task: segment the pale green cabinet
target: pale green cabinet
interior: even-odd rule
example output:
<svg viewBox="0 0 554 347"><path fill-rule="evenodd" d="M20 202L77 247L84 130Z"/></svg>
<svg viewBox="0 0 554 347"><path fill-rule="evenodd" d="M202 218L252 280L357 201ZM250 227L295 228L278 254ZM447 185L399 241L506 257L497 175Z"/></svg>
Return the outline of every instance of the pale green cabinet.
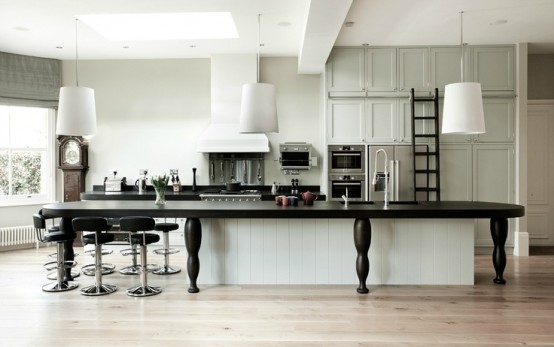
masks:
<svg viewBox="0 0 554 347"><path fill-rule="evenodd" d="M364 141L365 133L365 99L329 99L327 105L327 137L328 143L360 143Z"/></svg>
<svg viewBox="0 0 554 347"><path fill-rule="evenodd" d="M441 149L441 201L480 201L510 203L515 202L515 169L514 162L515 156L513 144L442 144ZM489 220L476 220L475 241L476 246L488 246L492 245L490 234ZM513 227L511 226L507 245L513 245Z"/></svg>
<svg viewBox="0 0 554 347"><path fill-rule="evenodd" d="M510 98L483 98L483 107L485 118L485 133L477 135L464 135L440 134L440 143L472 143L476 142L481 143L512 143L515 139L515 112L514 99ZM439 104L440 124L442 124L443 108L442 99Z"/></svg>
<svg viewBox="0 0 554 347"><path fill-rule="evenodd" d="M366 129L365 140L369 143L390 143L399 142L399 120L397 108L398 106L396 99L368 99L366 102Z"/></svg>
<svg viewBox="0 0 554 347"><path fill-rule="evenodd" d="M432 88L438 88L442 96L446 85L460 82L462 81L461 70L461 47L431 47L430 50L430 84ZM469 49L465 49L464 68L464 81L470 81L472 77L471 72L471 67Z"/></svg>
<svg viewBox="0 0 554 347"><path fill-rule="evenodd" d="M366 95L365 66L365 48L334 48L329 57L326 67L326 86L330 97L351 96L355 96L362 97Z"/></svg>
<svg viewBox="0 0 554 347"><path fill-rule="evenodd" d="M398 48L398 55L399 87L399 91L404 92L410 92L411 88L414 88L416 92L427 92L431 91L429 76L429 49L425 47L421 48Z"/></svg>
<svg viewBox="0 0 554 347"><path fill-rule="evenodd" d="M473 81L481 83L482 91L515 91L515 50L513 46L505 46L483 47L476 46L472 48L473 74Z"/></svg>
<svg viewBox="0 0 554 347"><path fill-rule="evenodd" d="M400 142L411 143L412 131L412 125L411 127L412 118L411 103L409 99L404 98L399 100L399 124L398 141ZM417 120L415 123L416 129L418 134L433 134L435 130L435 122L432 120ZM414 105L416 116L430 117L434 115L434 108L433 103L429 102L430 103L415 103ZM415 142L424 144L430 142L430 138L417 138Z"/></svg>
<svg viewBox="0 0 554 347"><path fill-rule="evenodd" d="M396 48L368 48L366 51L366 83L368 92L392 92L397 90Z"/></svg>

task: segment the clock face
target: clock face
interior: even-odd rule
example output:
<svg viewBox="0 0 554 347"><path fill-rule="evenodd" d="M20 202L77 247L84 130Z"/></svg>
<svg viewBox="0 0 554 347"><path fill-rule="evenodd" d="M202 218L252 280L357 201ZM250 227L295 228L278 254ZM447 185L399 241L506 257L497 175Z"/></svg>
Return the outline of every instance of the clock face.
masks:
<svg viewBox="0 0 554 347"><path fill-rule="evenodd" d="M65 146L64 151L64 162L65 164L74 165L79 164L80 158L80 149L79 144L75 141L68 141Z"/></svg>

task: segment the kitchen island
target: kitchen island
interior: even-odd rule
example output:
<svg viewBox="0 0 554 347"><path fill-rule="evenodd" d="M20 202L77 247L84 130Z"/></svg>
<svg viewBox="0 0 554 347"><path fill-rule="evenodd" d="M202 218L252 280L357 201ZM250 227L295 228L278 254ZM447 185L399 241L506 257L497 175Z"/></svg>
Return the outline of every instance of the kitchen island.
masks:
<svg viewBox="0 0 554 347"><path fill-rule="evenodd" d="M136 215L144 215L154 217L182 217L187 218L185 226L185 242L188 253L187 267L190 283L188 291L192 293L198 292L197 282L200 266L198 255L202 239L202 227L199 218L240 218L259 219L263 218L286 219L354 219L353 229L356 252L356 271L359 284L357 289L358 293L368 293L366 282L369 272L369 263L368 252L371 244L372 230L370 219L470 219L483 218L490 219L491 235L494 243L493 262L496 274L493 283L504 284L503 274L506 264L506 257L504 246L508 232L508 218L516 218L524 215L524 207L519 205L482 202L429 202L393 204L385 208L382 203L351 204L347 207L338 202L318 202L310 206L279 206L272 202L241 203L233 202L177 201L168 201L166 205L156 205L151 201L83 201L75 202L48 204L43 206L42 211L45 216L61 218L60 229L72 232L71 219L78 216L102 216L112 218Z"/></svg>

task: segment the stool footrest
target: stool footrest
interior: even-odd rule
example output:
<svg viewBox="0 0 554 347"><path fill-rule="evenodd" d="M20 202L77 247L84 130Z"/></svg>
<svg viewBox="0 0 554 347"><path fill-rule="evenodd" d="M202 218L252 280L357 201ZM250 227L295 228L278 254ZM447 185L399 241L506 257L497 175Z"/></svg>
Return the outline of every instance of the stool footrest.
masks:
<svg viewBox="0 0 554 347"><path fill-rule="evenodd" d="M153 250L153 253L160 255L164 255L169 254L167 255L179 253L181 251L178 249L172 248L166 249L160 248L162 249L157 249Z"/></svg>
<svg viewBox="0 0 554 347"><path fill-rule="evenodd" d="M131 249L124 249L120 251L121 255L126 256L135 255L139 255L140 253L140 251Z"/></svg>

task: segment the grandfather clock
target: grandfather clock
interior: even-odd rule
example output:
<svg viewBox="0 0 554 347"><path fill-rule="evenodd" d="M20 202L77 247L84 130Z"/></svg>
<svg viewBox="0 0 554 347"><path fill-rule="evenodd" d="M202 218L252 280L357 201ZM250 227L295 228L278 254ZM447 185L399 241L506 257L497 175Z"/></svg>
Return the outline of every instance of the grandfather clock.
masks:
<svg viewBox="0 0 554 347"><path fill-rule="evenodd" d="M64 202L80 200L80 193L85 191L85 176L88 169L88 142L79 136L67 136L61 135L58 137L59 145L59 164L58 168L63 171L63 200Z"/></svg>

